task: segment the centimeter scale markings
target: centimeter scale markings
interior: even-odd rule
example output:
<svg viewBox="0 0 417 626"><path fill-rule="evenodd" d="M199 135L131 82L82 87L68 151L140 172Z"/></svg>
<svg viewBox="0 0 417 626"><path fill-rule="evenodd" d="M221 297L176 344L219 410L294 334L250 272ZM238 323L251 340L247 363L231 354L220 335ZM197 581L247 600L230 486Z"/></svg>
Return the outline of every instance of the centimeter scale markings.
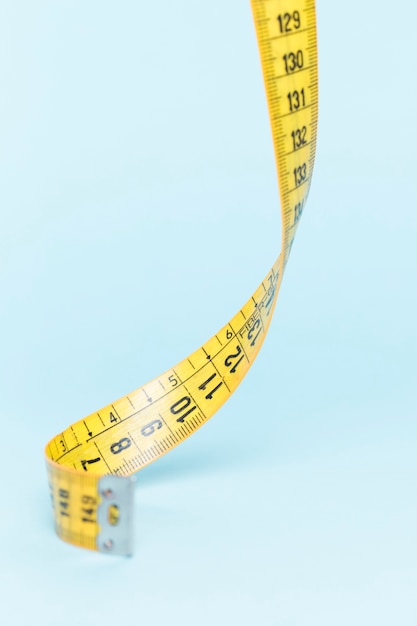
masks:
<svg viewBox="0 0 417 626"><path fill-rule="evenodd" d="M118 554L131 553L131 543L123 541L122 533L128 533L131 524L129 508L132 491L128 489L126 499L115 492L125 493L126 478L164 454L188 437L211 417L237 388L253 362L264 340L271 320L282 278L298 225L304 209L312 177L315 153L318 111L317 47L314 0L251 0L264 78L277 166L282 212L282 251L269 273L240 311L215 335L188 357L151 382L79 421L51 440L46 448L47 466L57 533L62 539L83 547Z"/></svg>

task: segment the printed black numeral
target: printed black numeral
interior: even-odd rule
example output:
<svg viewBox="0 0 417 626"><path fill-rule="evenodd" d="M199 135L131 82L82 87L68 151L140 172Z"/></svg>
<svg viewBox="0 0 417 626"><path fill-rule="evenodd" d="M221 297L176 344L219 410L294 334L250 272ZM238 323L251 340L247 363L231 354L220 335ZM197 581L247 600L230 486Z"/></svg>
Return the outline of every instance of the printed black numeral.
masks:
<svg viewBox="0 0 417 626"><path fill-rule="evenodd" d="M200 390L204 391L208 385L217 375L217 373L214 373L203 383L199 386L199 390ZM209 400L213 399L213 396L216 391L223 385L223 382L220 382L210 392L206 394L205 399Z"/></svg>
<svg viewBox="0 0 417 626"><path fill-rule="evenodd" d="M305 106L305 98L304 87L300 90L295 90L286 94L289 101L289 106L290 112L296 111Z"/></svg>
<svg viewBox="0 0 417 626"><path fill-rule="evenodd" d="M68 514L67 510L69 507L69 500L70 496L69 491L68 491L64 489L59 489L59 495L60 499L59 504L60 512L61 516L68 517L70 517L69 512Z"/></svg>
<svg viewBox="0 0 417 626"><path fill-rule="evenodd" d="M185 396L173 404L170 408L171 413L174 415L180 415L176 421L182 423L184 423L186 417L198 408L195 405L189 408L192 402L190 396ZM184 413L182 412L187 411Z"/></svg>
<svg viewBox="0 0 417 626"><path fill-rule="evenodd" d="M87 495L83 495L82 498L82 503L88 505L88 504L92 505L96 505L97 501L97 500L95 497Z"/></svg>
<svg viewBox="0 0 417 626"><path fill-rule="evenodd" d="M293 172L294 176L294 182L296 187L300 185L306 180L307 176L307 167L306 163L301 164L303 165L294 168Z"/></svg>
<svg viewBox="0 0 417 626"><path fill-rule="evenodd" d="M299 11L295 10L292 14L288 13L281 14L277 16L279 27L281 33L287 33L300 28L301 24L301 20Z"/></svg>
<svg viewBox="0 0 417 626"><path fill-rule="evenodd" d="M273 303L275 295L275 292L276 290L274 285L271 289L271 291L268 299L265 305L265 307L267 311L267 315L268 317L271 311L271 307Z"/></svg>
<svg viewBox="0 0 417 626"><path fill-rule="evenodd" d="M282 57L284 62L285 68L286 73L289 74L302 69L304 66L304 58L302 49L295 52L290 52Z"/></svg>
<svg viewBox="0 0 417 626"><path fill-rule="evenodd" d="M81 460L81 463L84 470L87 471L87 465L95 463L100 461L101 459L101 457L97 457L99 458L88 460Z"/></svg>
<svg viewBox="0 0 417 626"><path fill-rule="evenodd" d="M244 358L244 355L240 356L242 352L241 346L237 345L236 348L236 352L232 354L228 355L224 362L225 366L231 368L229 373L235 373L237 368L240 363ZM235 362L233 362L237 359L239 359Z"/></svg>
<svg viewBox="0 0 417 626"><path fill-rule="evenodd" d="M162 421L157 419L152 421L144 426L141 430L141 434L146 437L151 436L155 431L156 430L162 428Z"/></svg>
<svg viewBox="0 0 417 626"><path fill-rule="evenodd" d="M70 517L69 513L65 510L69 507L69 503L65 501L60 501L59 504L60 508L60 512L61 516Z"/></svg>
<svg viewBox="0 0 417 626"><path fill-rule="evenodd" d="M261 323L260 319L257 319L254 324L254 325L248 333L248 339L252 342L249 344L253 347L255 345L256 341L262 330ZM254 334L257 329L257 333L254 337Z"/></svg>
<svg viewBox="0 0 417 626"><path fill-rule="evenodd" d="M293 151L295 151L301 148L308 143L306 137L307 133L307 129L305 125L300 129L293 130L291 134L293 142Z"/></svg>
<svg viewBox="0 0 417 626"><path fill-rule="evenodd" d="M304 200L302 201L297 203L294 208L294 224L296 224L300 219L302 215L304 206Z"/></svg>
<svg viewBox="0 0 417 626"><path fill-rule="evenodd" d="M82 514L85 515L81 518L83 522L90 523L96 523L95 517L97 500L94 496L83 495L81 499L83 505L86 505L82 509Z"/></svg>
<svg viewBox="0 0 417 626"><path fill-rule="evenodd" d="M118 454L127 449L131 446L131 442L132 443L130 439L126 437L125 437L120 440L120 441L116 442L111 445L110 450L113 454Z"/></svg>
<svg viewBox="0 0 417 626"><path fill-rule="evenodd" d="M83 508L82 511L87 515L92 516L94 513L94 509L92 508L88 508L90 509Z"/></svg>
<svg viewBox="0 0 417 626"><path fill-rule="evenodd" d="M110 421L111 423L115 423L117 422L117 418L112 411L111 413L110 411Z"/></svg>

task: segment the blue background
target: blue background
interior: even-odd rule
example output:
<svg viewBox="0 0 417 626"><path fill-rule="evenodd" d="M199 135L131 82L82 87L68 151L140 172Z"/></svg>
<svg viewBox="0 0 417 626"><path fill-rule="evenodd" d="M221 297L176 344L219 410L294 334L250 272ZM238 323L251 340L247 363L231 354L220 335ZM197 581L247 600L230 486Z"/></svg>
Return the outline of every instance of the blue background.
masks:
<svg viewBox="0 0 417 626"><path fill-rule="evenodd" d="M334 626L417 625L416 380L417 369L416 294L416 69L415 5L409 0L385 10L378 1L318 2L320 78L319 142L313 186L287 271L272 328L256 363L237 393L213 420L177 449L138 475L135 507L136 546L134 559L113 559L67 546L54 536L43 456L44 443L72 422L156 376L200 345L237 311L270 268L279 250L280 222L269 125L249 2L230 0L159 2L72 0L3 0L0 6L0 392L1 436L0 597L4 623L10 626L136 623L194 625Z"/></svg>

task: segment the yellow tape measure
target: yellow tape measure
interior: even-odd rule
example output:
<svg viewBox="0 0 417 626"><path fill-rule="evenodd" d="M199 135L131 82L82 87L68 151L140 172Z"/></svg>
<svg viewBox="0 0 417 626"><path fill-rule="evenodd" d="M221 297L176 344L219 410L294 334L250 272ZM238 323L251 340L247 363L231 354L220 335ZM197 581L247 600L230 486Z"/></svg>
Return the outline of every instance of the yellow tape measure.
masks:
<svg viewBox="0 0 417 626"><path fill-rule="evenodd" d="M133 474L167 452L187 438L210 418L234 392L252 364L266 336L297 227L304 208L312 177L315 152L318 111L317 47L314 0L251 0L264 77L277 165L282 211L282 252L269 273L240 311L215 335L188 357L152 381L74 424L52 439L46 447L47 466L57 533L64 540L80 546L113 554L132 554L132 530Z"/></svg>

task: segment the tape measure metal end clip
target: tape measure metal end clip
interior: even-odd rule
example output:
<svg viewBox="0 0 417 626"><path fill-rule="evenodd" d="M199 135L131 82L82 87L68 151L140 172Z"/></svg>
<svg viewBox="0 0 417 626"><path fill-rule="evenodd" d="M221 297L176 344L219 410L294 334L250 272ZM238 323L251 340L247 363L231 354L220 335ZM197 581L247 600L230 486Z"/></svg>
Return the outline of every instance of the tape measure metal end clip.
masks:
<svg viewBox="0 0 417 626"><path fill-rule="evenodd" d="M132 556L133 550L133 510L134 484L135 480L133 476L127 477L121 477L113 475L107 475L100 478L98 485L99 491L101 498L101 502L97 510L97 520L101 530L97 537L97 548L100 552L113 555Z"/></svg>

